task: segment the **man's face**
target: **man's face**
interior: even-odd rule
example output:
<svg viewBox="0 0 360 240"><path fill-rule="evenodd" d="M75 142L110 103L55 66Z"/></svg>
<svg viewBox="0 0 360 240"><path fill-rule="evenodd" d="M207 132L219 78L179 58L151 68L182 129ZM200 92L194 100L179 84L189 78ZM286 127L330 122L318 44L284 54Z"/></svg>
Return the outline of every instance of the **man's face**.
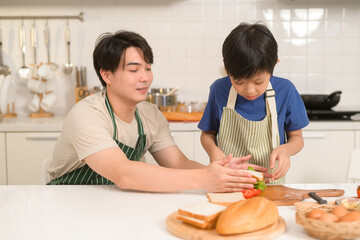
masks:
<svg viewBox="0 0 360 240"><path fill-rule="evenodd" d="M107 86L112 93L120 98L125 102L131 104L136 104L146 99L147 92L153 80L153 76L150 63L145 62L142 51L138 48L134 47L129 47L122 58L116 71L110 74L110 85L108 82Z"/></svg>
<svg viewBox="0 0 360 240"><path fill-rule="evenodd" d="M237 93L248 100L254 100L260 96L266 91L271 75L270 73L265 72L256 75L253 77L247 79L235 80L230 75L231 82L235 89Z"/></svg>

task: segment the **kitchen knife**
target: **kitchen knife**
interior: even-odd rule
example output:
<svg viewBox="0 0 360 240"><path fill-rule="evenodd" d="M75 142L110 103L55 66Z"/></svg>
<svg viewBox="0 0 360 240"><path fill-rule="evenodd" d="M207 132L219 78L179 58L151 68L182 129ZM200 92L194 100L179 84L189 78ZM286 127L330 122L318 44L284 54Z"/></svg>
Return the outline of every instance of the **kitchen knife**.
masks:
<svg viewBox="0 0 360 240"><path fill-rule="evenodd" d="M327 200L323 199L320 197L314 192L309 192L308 195L319 203L322 204L327 204Z"/></svg>

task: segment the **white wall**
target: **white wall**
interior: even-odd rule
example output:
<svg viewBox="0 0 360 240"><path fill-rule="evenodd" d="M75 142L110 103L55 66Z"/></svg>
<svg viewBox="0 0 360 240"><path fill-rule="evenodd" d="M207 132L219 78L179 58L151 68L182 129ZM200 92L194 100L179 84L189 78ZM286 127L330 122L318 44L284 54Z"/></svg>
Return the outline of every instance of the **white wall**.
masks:
<svg viewBox="0 0 360 240"><path fill-rule="evenodd" d="M224 75L221 53L222 43L230 31L242 21L250 22L263 21L271 28L278 42L280 62L275 70L275 75L288 78L295 83L300 93L329 93L335 90L343 90L340 105L360 105L360 66L359 62L360 52L360 1L352 0L215 0L208 1L204 0L107 0L103 1L85 0L71 0L61 1L39 0L32 1L18 0L1 0L0 5L0 15L77 15L80 11L84 12L84 21L70 20L71 38L71 59L76 66L87 66L89 86L100 85L92 66L92 53L95 40L101 33L123 29L136 31L145 37L153 49L155 58L153 87L177 87L182 90L178 93L180 100L206 101L209 87L213 81ZM4 63L10 66L14 74L21 65L21 54L18 44L18 29L22 20L0 20L3 36L3 53ZM58 115L64 115L74 103L74 95L75 77L63 74L61 70L56 73L56 92L58 99L53 111ZM62 66L66 61L66 51L64 37L65 20L49 20L51 35L51 56L53 61ZM16 96L17 113L26 116L29 112L25 104L32 96L25 87L19 85ZM38 62L47 61L43 35L45 20L36 20L39 32ZM26 63L33 63L33 56L28 37ZM29 34L33 20L24 20Z"/></svg>

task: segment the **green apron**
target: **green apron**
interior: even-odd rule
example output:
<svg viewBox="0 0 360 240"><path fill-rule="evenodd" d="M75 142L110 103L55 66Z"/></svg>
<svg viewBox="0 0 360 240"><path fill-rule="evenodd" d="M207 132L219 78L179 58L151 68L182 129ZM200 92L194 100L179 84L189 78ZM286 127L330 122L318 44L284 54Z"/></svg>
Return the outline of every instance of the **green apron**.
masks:
<svg viewBox="0 0 360 240"><path fill-rule="evenodd" d="M237 93L233 87L231 87L228 99L227 106L223 108L220 124L218 140L218 147L228 156L231 152L235 158L251 154L251 159L247 162L268 168L270 163L270 153L280 144L279 136L275 98L275 93L270 82L269 83L265 93L266 103L266 117L260 121L251 121L244 118L236 112L234 108L236 103ZM281 178L270 182L271 183L281 184L285 183L285 176ZM274 170L269 169L269 173L272 173ZM277 161L276 163L275 170L277 167Z"/></svg>
<svg viewBox="0 0 360 240"><path fill-rule="evenodd" d="M82 167L65 174L64 175L49 182L48 185L114 185L114 183L109 180L98 174L94 171L86 164L86 165ZM114 115L113 110L106 94L105 103L108 111L112 119L114 130L113 138L119 147L125 154L129 160L138 161L140 160L142 154L143 154L146 142L146 135L144 134L143 127L137 108L135 112L135 116L137 121L139 136L135 148L130 147L122 143L117 140L117 129Z"/></svg>

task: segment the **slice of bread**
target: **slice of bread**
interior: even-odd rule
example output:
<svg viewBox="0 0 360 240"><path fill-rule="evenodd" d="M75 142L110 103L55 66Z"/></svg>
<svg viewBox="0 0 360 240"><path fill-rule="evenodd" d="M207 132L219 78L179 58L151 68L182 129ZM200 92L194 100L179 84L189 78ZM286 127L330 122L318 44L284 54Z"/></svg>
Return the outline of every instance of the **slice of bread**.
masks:
<svg viewBox="0 0 360 240"><path fill-rule="evenodd" d="M189 206L181 208L178 209L178 214L181 215L194 218L197 219L207 221L209 222L217 218L220 214L220 213L226 209L226 207L221 205L216 204L205 201L201 202L199 202Z"/></svg>
<svg viewBox="0 0 360 240"><path fill-rule="evenodd" d="M207 198L208 198L210 202L217 204L223 205L224 206L228 206L233 203L236 202L243 200L245 200L245 197L244 197L242 192L234 192L230 193L207 193Z"/></svg>
<svg viewBox="0 0 360 240"><path fill-rule="evenodd" d="M251 174L252 174L253 177L259 181L263 181L264 179L263 173L261 172L254 171L250 170L239 170L242 171L247 172Z"/></svg>
<svg viewBox="0 0 360 240"><path fill-rule="evenodd" d="M190 225L203 229L214 229L216 226L217 221L218 217L213 219L214 220L209 221L201 220L194 218L182 215L177 215L176 218L177 219L182 221Z"/></svg>

